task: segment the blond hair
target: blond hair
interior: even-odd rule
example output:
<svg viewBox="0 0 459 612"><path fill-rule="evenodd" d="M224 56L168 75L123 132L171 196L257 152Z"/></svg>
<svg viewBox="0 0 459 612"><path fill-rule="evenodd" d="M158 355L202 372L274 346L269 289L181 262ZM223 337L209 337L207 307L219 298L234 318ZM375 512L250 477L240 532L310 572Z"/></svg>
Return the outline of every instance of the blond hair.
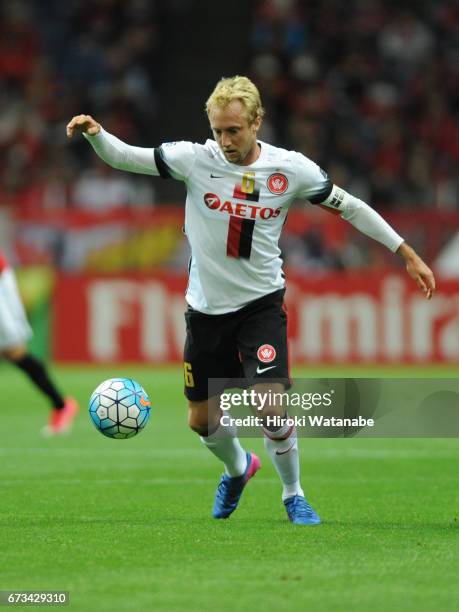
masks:
<svg viewBox="0 0 459 612"><path fill-rule="evenodd" d="M252 124L258 117L263 118L265 111L261 102L260 94L257 88L249 78L242 76L233 76L235 77L222 78L217 84L214 90L206 102L205 109L208 115L212 107L216 106L220 108L224 108L234 100L240 100L246 111L249 124Z"/></svg>

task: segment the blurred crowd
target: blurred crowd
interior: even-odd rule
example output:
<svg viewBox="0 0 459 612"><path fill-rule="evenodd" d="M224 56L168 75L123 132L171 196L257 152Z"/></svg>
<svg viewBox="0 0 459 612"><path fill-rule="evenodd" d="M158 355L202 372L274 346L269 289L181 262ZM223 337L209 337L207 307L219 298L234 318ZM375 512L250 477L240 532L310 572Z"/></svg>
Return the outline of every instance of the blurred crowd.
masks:
<svg viewBox="0 0 459 612"><path fill-rule="evenodd" d="M380 0L328 0L324 2L305 0L258 0L256 7L252 36L251 74L260 87L267 112L264 134L265 138L303 152L326 169L334 181L379 208L427 208L458 209L459 197L459 37L459 0L394 1Z"/></svg>
<svg viewBox="0 0 459 612"><path fill-rule="evenodd" d="M22 0L8 0L0 4L0 110L1 196L2 204L14 203L24 210L66 208L73 206L96 209L130 203L150 203L154 198L152 181L145 179L131 180L128 175L115 174L95 159L86 143L78 139L70 147L65 136L65 125L74 114L91 111L112 131L128 141L147 146L151 141L150 125L158 110L157 91L152 68L158 61L157 53L158 35L154 10L155 4L149 0L65 0L28 1Z"/></svg>
<svg viewBox="0 0 459 612"><path fill-rule="evenodd" d="M262 137L283 146L300 150L321 164L336 182L379 208L420 207L458 209L459 181L456 169L459 159L459 0L393 2L380 0L254 0L253 25L247 70L260 87L267 113ZM156 75L162 63L159 46L161 30L157 3L150 0L49 0L45 1L10 0L1 4L0 47L0 135L2 203L15 199L23 208L77 207L103 209L109 200L113 206L154 201L154 181L113 174L94 158L88 146L80 140L69 147L63 127L71 116L89 109L112 131L129 142L147 146L156 143L155 125L161 114L161 100Z"/></svg>

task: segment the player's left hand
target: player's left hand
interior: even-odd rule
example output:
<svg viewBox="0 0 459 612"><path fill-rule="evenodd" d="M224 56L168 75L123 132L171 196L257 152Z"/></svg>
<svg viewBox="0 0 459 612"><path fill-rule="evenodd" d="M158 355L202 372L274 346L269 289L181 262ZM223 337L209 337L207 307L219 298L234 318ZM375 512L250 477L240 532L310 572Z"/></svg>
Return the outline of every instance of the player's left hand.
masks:
<svg viewBox="0 0 459 612"><path fill-rule="evenodd" d="M432 271L408 244L404 242L399 248L397 252L404 258L407 272L415 281L427 299L431 299L436 289L434 276Z"/></svg>

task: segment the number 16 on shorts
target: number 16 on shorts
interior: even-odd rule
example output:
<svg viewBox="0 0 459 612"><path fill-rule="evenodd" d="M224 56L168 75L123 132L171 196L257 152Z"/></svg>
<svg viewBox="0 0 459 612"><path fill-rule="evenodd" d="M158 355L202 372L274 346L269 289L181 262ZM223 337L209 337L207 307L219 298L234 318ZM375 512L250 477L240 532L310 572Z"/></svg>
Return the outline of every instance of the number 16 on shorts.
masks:
<svg viewBox="0 0 459 612"><path fill-rule="evenodd" d="M185 386L191 388L195 386L194 379L192 371L192 367L191 363L187 362L184 362L184 374Z"/></svg>

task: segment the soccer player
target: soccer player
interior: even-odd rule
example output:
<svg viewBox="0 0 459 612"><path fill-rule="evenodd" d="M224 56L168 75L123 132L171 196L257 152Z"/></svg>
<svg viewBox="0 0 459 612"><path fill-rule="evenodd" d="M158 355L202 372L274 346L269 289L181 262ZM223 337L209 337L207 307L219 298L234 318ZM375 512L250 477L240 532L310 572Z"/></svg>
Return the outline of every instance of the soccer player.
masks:
<svg viewBox="0 0 459 612"><path fill-rule="evenodd" d="M78 405L75 399L68 397L64 399L52 381L44 364L28 352L26 345L27 340L31 337L32 331L27 320L19 294L13 269L9 266L5 256L0 250L0 354L11 363L19 368L28 376L35 386L49 398L51 405L51 410L48 423L43 432L48 435L55 435L64 433L68 431L78 410Z"/></svg>
<svg viewBox="0 0 459 612"><path fill-rule="evenodd" d="M189 424L212 453L223 462L225 470L217 489L213 510L214 518L227 518L236 508L245 485L261 466L256 454L243 450L233 426L221 424L219 394L226 386L209 392L208 379L230 380L243 377L251 382L256 392L282 392L289 384L286 320L283 304L285 283L278 241L290 205L297 197L331 209L364 233L382 243L405 260L407 271L429 299L436 288L432 272L408 244L368 205L332 183L326 173L312 161L300 153L279 148L258 140L257 135L264 113L258 89L247 77L236 76L219 81L207 102L206 111L214 139L201 144L186 142L170 142L153 149L130 146L107 132L89 115L74 116L67 126L67 137L81 131L101 158L114 168L183 181L186 186L185 231L192 250L186 299L189 308L185 314L187 333L184 352L185 394L189 403ZM297 438L294 428L282 426L277 429L264 427L265 446L283 484L282 498L289 518L294 524L309 525L320 523L320 518L306 500L300 482ZM283 406L269 405L261 414L285 416Z"/></svg>

